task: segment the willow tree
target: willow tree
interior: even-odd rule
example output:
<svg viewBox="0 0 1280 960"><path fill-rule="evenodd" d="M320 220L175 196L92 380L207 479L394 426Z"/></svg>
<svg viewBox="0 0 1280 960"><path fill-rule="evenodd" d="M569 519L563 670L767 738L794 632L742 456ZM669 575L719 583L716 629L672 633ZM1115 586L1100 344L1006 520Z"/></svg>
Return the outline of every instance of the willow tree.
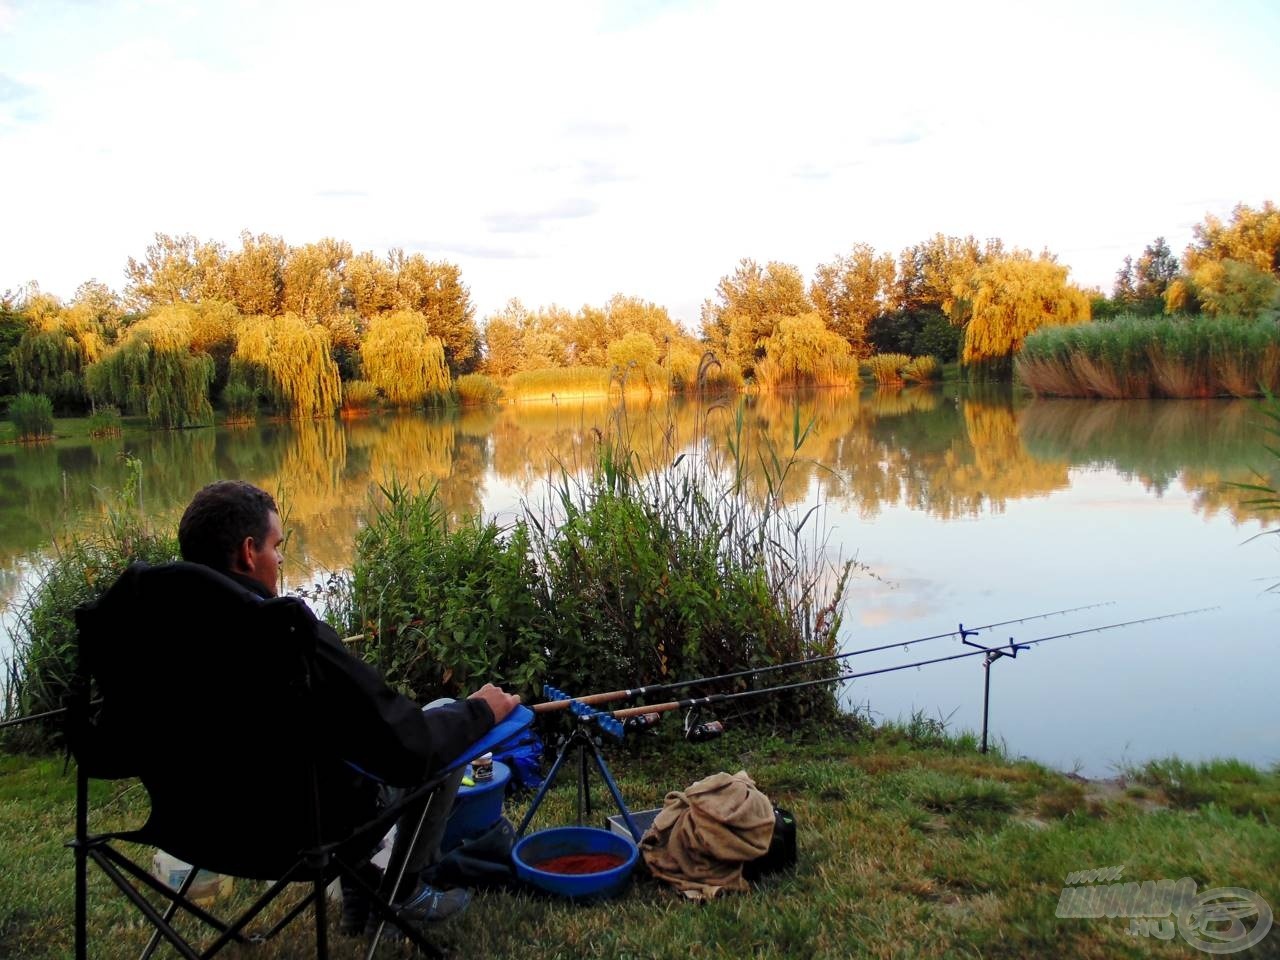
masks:
<svg viewBox="0 0 1280 960"><path fill-rule="evenodd" d="M12 352L11 361L17 385L20 391L48 396L55 405L65 408L81 404L85 400L84 369L101 356L105 346L104 330L91 313L75 307L64 307L56 297L34 290L19 308L27 322Z"/></svg>
<svg viewBox="0 0 1280 960"><path fill-rule="evenodd" d="M451 382L441 339L430 334L427 318L413 310L400 310L377 316L370 321L361 349L364 377L378 388L392 405L403 407L423 403L446 392Z"/></svg>
<svg viewBox="0 0 1280 960"><path fill-rule="evenodd" d="M131 327L124 338L87 369L86 382L90 395L96 400L115 403L132 413L145 415L152 425L170 429L206 425L212 422L213 414L208 391L214 377L214 362L206 353L193 351L191 319L180 308L171 307L146 317Z"/></svg>
<svg viewBox="0 0 1280 960"><path fill-rule="evenodd" d="M765 356L756 366L757 379L762 388L799 385L844 386L857 381L857 365L850 343L838 333L828 329L819 312L810 313L781 318L774 332L764 343Z"/></svg>
<svg viewBox="0 0 1280 960"><path fill-rule="evenodd" d="M291 313L278 317L256 316L242 320L239 327L236 348L231 360L230 381L248 385L268 397L279 409L298 419L333 415L341 403L341 387L339 371L331 353L329 333L326 328Z"/></svg>
<svg viewBox="0 0 1280 960"><path fill-rule="evenodd" d="M1010 369L1013 355L1028 335L1041 327L1089 322L1090 302L1087 294L1067 282L1068 269L1045 257L1037 259L1008 257L989 262L978 268L969 280L956 286L955 299L969 301L969 319L965 332L962 361L966 365L976 365L996 374L1006 374Z"/></svg>

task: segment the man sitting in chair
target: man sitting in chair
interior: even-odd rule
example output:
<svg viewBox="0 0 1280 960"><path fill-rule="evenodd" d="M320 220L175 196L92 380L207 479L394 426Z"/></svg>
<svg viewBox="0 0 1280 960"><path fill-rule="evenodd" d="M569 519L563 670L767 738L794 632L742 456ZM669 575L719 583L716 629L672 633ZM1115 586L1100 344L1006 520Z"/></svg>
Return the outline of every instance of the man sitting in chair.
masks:
<svg viewBox="0 0 1280 960"><path fill-rule="evenodd" d="M350 653L332 630L323 624L317 650L319 687L333 692L332 708L344 743L339 745L350 764L349 789L366 794L382 789L394 798L394 788L413 787L425 781L512 712L521 699L489 683L463 701L438 701L424 709L391 690L372 667ZM213 568L264 599L276 596L282 556L283 533L277 505L268 493L244 481L218 481L200 489L186 509L179 524L179 545L184 560ZM439 844L462 777L460 768L423 801L428 810L423 820L421 804L402 815L382 892L387 894L407 857L402 894L396 898L402 911L420 922L443 920L464 910L471 898L466 889L440 891L419 880L419 873L439 858ZM343 883L342 932L356 935L364 930L370 910L367 901L351 884ZM376 880L376 868L368 867L368 879Z"/></svg>

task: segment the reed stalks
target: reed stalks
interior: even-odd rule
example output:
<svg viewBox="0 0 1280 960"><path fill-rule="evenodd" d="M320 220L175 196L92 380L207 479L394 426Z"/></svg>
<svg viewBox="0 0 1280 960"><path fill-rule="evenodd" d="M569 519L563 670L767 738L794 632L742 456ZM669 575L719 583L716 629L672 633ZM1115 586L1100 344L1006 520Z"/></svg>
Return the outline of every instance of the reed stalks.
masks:
<svg viewBox="0 0 1280 960"><path fill-rule="evenodd" d="M880 353L872 356L865 361L870 372L876 382L882 385L901 384L903 380L902 369L911 362L912 358L906 354L890 353Z"/></svg>
<svg viewBox="0 0 1280 960"><path fill-rule="evenodd" d="M1176 318L1123 316L1111 322L1042 329L1028 337L1014 364L1016 377L1037 395L1115 398L1199 398L1223 396L1254 396L1280 387L1280 326L1269 320L1244 321L1227 317Z"/></svg>

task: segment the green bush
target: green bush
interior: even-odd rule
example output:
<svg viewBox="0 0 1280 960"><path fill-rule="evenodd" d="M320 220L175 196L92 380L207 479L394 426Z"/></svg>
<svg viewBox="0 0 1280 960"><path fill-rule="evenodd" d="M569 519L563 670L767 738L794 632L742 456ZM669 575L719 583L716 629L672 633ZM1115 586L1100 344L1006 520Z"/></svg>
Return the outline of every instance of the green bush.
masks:
<svg viewBox="0 0 1280 960"><path fill-rule="evenodd" d="M222 400L226 413L226 421L230 423L251 423L256 420L259 406L258 392L254 387L240 380L231 380L225 387L222 394Z"/></svg>
<svg viewBox="0 0 1280 960"><path fill-rule="evenodd" d="M833 571L822 563L801 518L784 506L780 494L795 458L768 453L758 459L773 466L761 482L746 483L740 458L721 465L681 457L645 466L615 435L601 444L599 460L584 477L561 475L552 499L507 529L472 518L452 525L434 490L414 494L393 482L359 541L352 571L329 587L328 614L341 631L365 635L364 654L403 690L420 700L463 694L491 679L536 698L545 680L580 693L715 675L834 652L849 564ZM755 720L834 714L834 690L826 686L751 704ZM787 678L804 679L833 675L830 663ZM742 411L729 447L741 452ZM746 676L732 684L704 692L723 692L748 687ZM805 437L797 426L796 450Z"/></svg>
<svg viewBox="0 0 1280 960"><path fill-rule="evenodd" d="M89 418L88 433L91 438L108 438L121 436L123 431L122 419L119 409L111 405L99 405Z"/></svg>
<svg viewBox="0 0 1280 960"><path fill-rule="evenodd" d="M9 417L15 426L19 440L38 440L51 438L53 434L53 405L49 398L41 394L21 393L13 400L9 408Z"/></svg>
<svg viewBox="0 0 1280 960"><path fill-rule="evenodd" d="M476 405L497 403L501 396L501 391L496 382L488 375L471 373L463 375L457 378L454 385L459 401L463 405Z"/></svg>
<svg viewBox="0 0 1280 960"><path fill-rule="evenodd" d="M537 596L540 584L528 554L528 535L522 523L505 532L494 523L469 518L452 527L434 488L417 494L394 482L381 489L383 501L358 539L351 576L339 579L328 605L330 616L343 632L368 636L364 652L394 685L425 703L438 697L465 695L486 682L495 682L528 696L539 696L548 633Z"/></svg>

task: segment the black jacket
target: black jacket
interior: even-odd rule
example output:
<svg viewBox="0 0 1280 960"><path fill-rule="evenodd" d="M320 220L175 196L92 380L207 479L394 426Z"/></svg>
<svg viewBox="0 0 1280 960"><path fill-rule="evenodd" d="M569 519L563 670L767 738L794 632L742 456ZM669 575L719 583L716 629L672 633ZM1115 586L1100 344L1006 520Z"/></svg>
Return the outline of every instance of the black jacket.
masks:
<svg viewBox="0 0 1280 960"><path fill-rule="evenodd" d="M308 766L314 762L318 783L320 835L326 841L340 839L377 812L377 779L399 787L416 785L453 760L494 725L492 712L482 700L465 700L427 712L386 685L376 671L346 650L334 632L297 597L276 598L251 579L227 576L197 564L175 563L152 567L135 563L100 599L77 612L82 658L104 701L94 724L78 741L77 757L95 776L139 776L151 794L150 841L187 861L212 870L246 876L275 877L314 837Z"/></svg>

